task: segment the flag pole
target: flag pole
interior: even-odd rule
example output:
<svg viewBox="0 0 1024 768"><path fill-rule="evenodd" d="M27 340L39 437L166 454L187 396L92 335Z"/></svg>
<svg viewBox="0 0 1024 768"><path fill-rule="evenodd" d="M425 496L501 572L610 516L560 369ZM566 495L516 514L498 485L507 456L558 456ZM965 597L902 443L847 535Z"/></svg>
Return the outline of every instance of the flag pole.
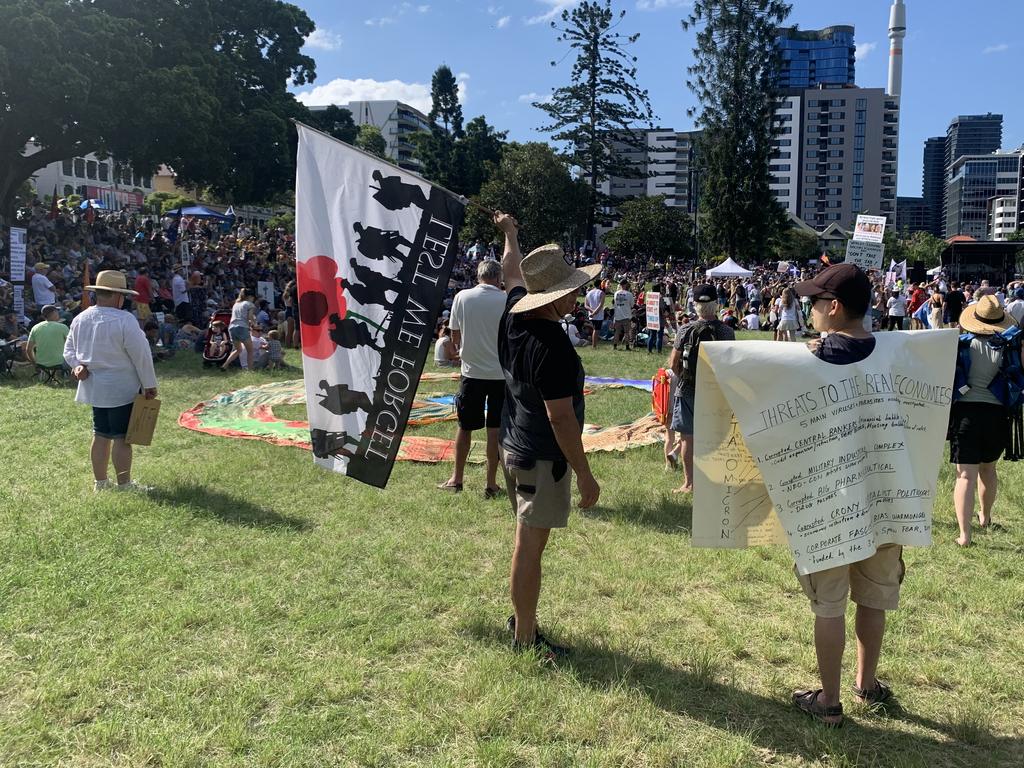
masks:
<svg viewBox="0 0 1024 768"><path fill-rule="evenodd" d="M473 206L486 213L493 219L495 211L463 195L458 194L425 178L421 175L400 166L388 159L377 156L361 148L343 141L323 131L313 127L294 118L290 118L291 122L297 126L301 126L364 155L372 160L390 165L400 172L413 176L427 184L457 199L465 205Z"/></svg>

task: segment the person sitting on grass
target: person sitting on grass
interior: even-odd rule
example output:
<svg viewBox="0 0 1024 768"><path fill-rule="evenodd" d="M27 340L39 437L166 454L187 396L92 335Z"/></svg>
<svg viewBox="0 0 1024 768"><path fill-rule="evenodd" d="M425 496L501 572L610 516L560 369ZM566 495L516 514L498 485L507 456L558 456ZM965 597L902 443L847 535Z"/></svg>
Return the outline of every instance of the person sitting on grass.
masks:
<svg viewBox="0 0 1024 768"><path fill-rule="evenodd" d="M794 691L793 705L828 727L839 727L843 721L840 687L846 637L845 620L847 602L850 597L856 605L857 669L853 692L855 699L872 707L883 707L892 697L892 690L876 676L886 621L886 611L897 609L905 568L900 544L881 545L868 559L797 577L811 604L815 616L814 639L822 688ZM798 283L794 288L796 294L809 297L814 328L825 335L808 344L814 354L828 364L841 365L856 363L867 358L874 350L876 340L864 327L863 319L868 310L871 297L870 281L864 272L851 263L830 266L811 280Z"/></svg>
<svg viewBox="0 0 1024 768"><path fill-rule="evenodd" d="M458 352L452 340L452 332L447 321L443 322L439 332L439 336L435 344L434 359L436 364L441 367L455 367L461 364Z"/></svg>
<svg viewBox="0 0 1024 768"><path fill-rule="evenodd" d="M25 354L28 360L43 368L50 368L63 367L65 371L69 371L63 359L63 351L69 328L59 321L59 309L53 305L47 305L42 308L43 321L32 327L25 348Z"/></svg>
<svg viewBox="0 0 1024 768"><path fill-rule="evenodd" d="M280 337L281 335L278 330L272 330L267 333L268 353L268 369L275 370L285 367L283 345Z"/></svg>

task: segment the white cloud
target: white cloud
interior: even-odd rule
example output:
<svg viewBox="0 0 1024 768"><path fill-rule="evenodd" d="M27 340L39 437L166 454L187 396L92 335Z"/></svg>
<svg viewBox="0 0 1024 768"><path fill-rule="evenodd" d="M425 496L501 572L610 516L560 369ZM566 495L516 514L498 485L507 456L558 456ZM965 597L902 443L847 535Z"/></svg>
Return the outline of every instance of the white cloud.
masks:
<svg viewBox="0 0 1024 768"><path fill-rule="evenodd" d="M327 83L296 94L298 100L308 106L321 106L333 104L343 105L352 101L375 100L398 100L406 103L425 113L431 109L430 85L420 83L407 83L399 80L379 81L371 79L351 79L337 78Z"/></svg>
<svg viewBox="0 0 1024 768"><path fill-rule="evenodd" d="M394 24L396 20L392 17L388 16L382 16L384 17L366 19L364 23L368 26L375 26L382 27L387 25Z"/></svg>
<svg viewBox="0 0 1024 768"><path fill-rule="evenodd" d="M877 42L868 42L866 43L860 43L856 45L855 52L855 57L857 61L861 61L869 54L877 48Z"/></svg>
<svg viewBox="0 0 1024 768"><path fill-rule="evenodd" d="M509 16L503 16L497 20L496 25L499 29L506 27L510 21L511 17Z"/></svg>
<svg viewBox="0 0 1024 768"><path fill-rule="evenodd" d="M549 8L547 11L541 14L524 19L526 24L531 24L546 23L555 19L560 16L561 12L576 5L580 0L536 0Z"/></svg>
<svg viewBox="0 0 1024 768"><path fill-rule="evenodd" d="M306 91L300 91L295 95L298 100L308 106L343 105L353 101L398 100L406 103L427 114L432 107L430 85L422 83L409 83L399 80L379 81L372 79L350 79L338 78ZM468 97L467 85L471 75L461 72L456 75L456 79L460 103L465 104Z"/></svg>
<svg viewBox="0 0 1024 768"><path fill-rule="evenodd" d="M417 6L417 11L420 13L427 13L430 9L431 6L428 4L423 4L425 5L421 5Z"/></svg>
<svg viewBox="0 0 1024 768"><path fill-rule="evenodd" d="M637 10L644 11L653 11L662 10L668 8L677 8L692 5L692 0L637 0L636 6Z"/></svg>
<svg viewBox="0 0 1024 768"><path fill-rule="evenodd" d="M999 53L1004 52L1008 50L1010 46L1004 42L999 44L993 45L987 47L983 49L982 53L985 54Z"/></svg>
<svg viewBox="0 0 1024 768"><path fill-rule="evenodd" d="M313 32L306 40L305 45L311 48L319 50L328 51L338 50L341 46L343 41L339 35L328 30L318 27Z"/></svg>
<svg viewBox="0 0 1024 768"><path fill-rule="evenodd" d="M528 104L539 103L549 103L552 99L552 95L549 93L544 95L533 92L523 94L518 97L518 102Z"/></svg>

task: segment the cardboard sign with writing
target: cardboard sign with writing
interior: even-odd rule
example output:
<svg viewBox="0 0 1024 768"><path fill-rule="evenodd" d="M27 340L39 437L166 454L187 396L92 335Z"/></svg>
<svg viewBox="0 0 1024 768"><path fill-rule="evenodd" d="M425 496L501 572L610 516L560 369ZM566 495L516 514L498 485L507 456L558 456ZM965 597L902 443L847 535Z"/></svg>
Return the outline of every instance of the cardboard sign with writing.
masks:
<svg viewBox="0 0 1024 768"><path fill-rule="evenodd" d="M658 331L661 327L660 313L661 307L660 301L661 297L660 293L648 292L645 296L646 322L646 330Z"/></svg>
<svg viewBox="0 0 1024 768"><path fill-rule="evenodd" d="M931 517L950 406L957 337L954 330L885 333L875 337L875 348L864 361L834 366L811 353L804 345L759 341L701 343L695 406L694 545L732 548L778 542L783 531L799 573L806 574L867 559L883 544L922 546L931 544ZM758 381L751 381L749 370L759 371Z"/></svg>
<svg viewBox="0 0 1024 768"><path fill-rule="evenodd" d="M847 244L845 262L854 264L865 271L872 270L880 270L883 264L884 254L884 243L859 240L849 240Z"/></svg>
<svg viewBox="0 0 1024 768"><path fill-rule="evenodd" d="M160 402L157 398L147 399L141 394L135 398L125 440L127 444L149 446L153 438L160 409Z"/></svg>

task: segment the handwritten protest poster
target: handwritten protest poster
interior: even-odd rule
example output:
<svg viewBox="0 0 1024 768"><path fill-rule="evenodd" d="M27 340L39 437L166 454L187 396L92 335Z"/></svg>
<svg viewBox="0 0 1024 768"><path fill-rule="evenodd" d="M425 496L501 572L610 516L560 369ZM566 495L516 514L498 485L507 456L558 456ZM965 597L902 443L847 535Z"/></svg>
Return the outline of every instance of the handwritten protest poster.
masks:
<svg viewBox="0 0 1024 768"><path fill-rule="evenodd" d="M763 545L785 545L787 540L758 467L746 446L734 415L712 371L706 355L700 354L698 360L696 384L694 439L694 513L692 533L694 546L716 548L738 548Z"/></svg>
<svg viewBox="0 0 1024 768"><path fill-rule="evenodd" d="M736 441L729 448L732 414L771 500L799 572L805 574L866 559L883 543L923 546L931 543L931 517L951 398L957 338L956 330L890 332L876 336L875 349L867 359L850 365L833 365L816 358L804 345L755 341L702 343L700 353L710 367L698 370L695 433L709 420L715 420L718 439L701 437L695 444L694 544L703 547L716 530L723 546L745 546L762 540L763 526L749 526L745 520L705 502L726 495L724 489L707 490L708 483L722 487L729 461L735 462L734 484L741 489L757 487L746 471ZM724 409L700 374L710 372L729 408ZM737 532L722 539L726 519Z"/></svg>
<svg viewBox="0 0 1024 768"><path fill-rule="evenodd" d="M656 331L660 329L660 293L652 292L648 292L645 296L646 329Z"/></svg>

